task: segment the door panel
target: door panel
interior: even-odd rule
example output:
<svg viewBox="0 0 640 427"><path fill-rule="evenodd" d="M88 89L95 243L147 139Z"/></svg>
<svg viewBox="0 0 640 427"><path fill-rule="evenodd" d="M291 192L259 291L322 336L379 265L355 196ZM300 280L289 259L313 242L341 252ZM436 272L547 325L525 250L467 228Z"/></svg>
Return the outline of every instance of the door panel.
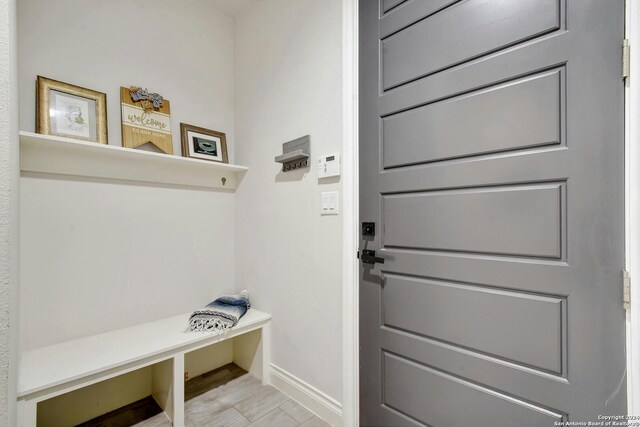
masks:
<svg viewBox="0 0 640 427"><path fill-rule="evenodd" d="M554 421L562 421L562 414L528 403L443 373L427 366L418 364L400 356L385 353L383 357L385 378L384 403L391 411L395 411L426 425L474 426L478 425L498 427L508 427L534 425L553 426ZM420 394L412 393L417 387L421 390ZM462 406L466 410L459 410Z"/></svg>
<svg viewBox="0 0 640 427"><path fill-rule="evenodd" d="M382 0L382 3L383 11L386 12L398 6L407 0Z"/></svg>
<svg viewBox="0 0 640 427"><path fill-rule="evenodd" d="M382 196L383 243L385 248L404 248L453 251L552 258L559 259L561 255L562 182L542 185L492 187L386 195Z"/></svg>
<svg viewBox="0 0 640 427"><path fill-rule="evenodd" d="M431 367L443 373L448 373L466 381L512 396L523 398L539 406L549 408L564 408L569 405L571 399L569 382L556 374L548 373L536 368L514 363L508 360L450 343L400 330L383 326L380 330L380 343L382 351L409 359L421 366ZM423 395L423 388L419 385L408 391L418 396ZM396 425L391 423L368 422L362 421L362 425ZM378 404L383 404L380 399ZM406 357L401 355L411 355Z"/></svg>
<svg viewBox="0 0 640 427"><path fill-rule="evenodd" d="M385 169L477 155L502 152L532 147L561 144L561 118L560 114L561 70L555 70L469 94L415 108L382 118L383 164Z"/></svg>
<svg viewBox="0 0 640 427"><path fill-rule="evenodd" d="M533 37L559 28L560 18L559 0L519 0L515 3L502 0L477 0L459 2L439 12L399 30L392 35L382 40L382 75L383 89L387 90L454 65L529 39ZM412 7L409 3L405 7Z"/></svg>
<svg viewBox="0 0 640 427"><path fill-rule="evenodd" d="M425 336L479 352L562 375L562 353L566 346L562 332L565 323L563 313L564 298L538 295L425 279L386 275L383 291L383 325L421 336Z"/></svg>
<svg viewBox="0 0 640 427"><path fill-rule="evenodd" d="M360 286L361 424L375 426L425 425L436 426L549 426L558 420L597 420L597 415L625 413L624 312L621 303L621 274L624 259L623 172L623 90L620 55L623 32L624 4L622 0L519 0L453 0L360 1L360 219L377 223L377 235L363 237L360 249L373 249L385 264L362 264Z"/></svg>
<svg viewBox="0 0 640 427"><path fill-rule="evenodd" d="M412 1L400 2L400 4L405 3L404 7L391 11L394 13L386 13L390 11L387 7L383 10L384 14L380 19L379 28L381 38L385 38L411 24L427 17L437 12L444 7L456 2L460 0L430 0L428 1ZM391 1L397 4L397 1Z"/></svg>

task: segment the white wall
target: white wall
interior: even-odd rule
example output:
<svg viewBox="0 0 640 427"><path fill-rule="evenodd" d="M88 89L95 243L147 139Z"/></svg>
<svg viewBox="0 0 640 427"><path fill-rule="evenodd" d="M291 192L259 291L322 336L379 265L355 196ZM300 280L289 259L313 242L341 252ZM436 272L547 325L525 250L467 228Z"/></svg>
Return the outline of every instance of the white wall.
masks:
<svg viewBox="0 0 640 427"><path fill-rule="evenodd" d="M17 322L18 314L18 209L19 191L18 180L17 103L17 71L15 37L16 26L15 21L15 0L0 0L0 425L16 425L15 405L18 350L17 346L18 330Z"/></svg>
<svg viewBox="0 0 640 427"><path fill-rule="evenodd" d="M234 290L234 194L113 182L52 179L29 175L21 178L21 331L24 350L191 311L206 304L219 294Z"/></svg>
<svg viewBox="0 0 640 427"><path fill-rule="evenodd" d="M35 79L39 75L107 93L109 145L121 145L121 121L119 88L134 85L142 86L159 93L170 101L174 154L181 154L179 126L182 122L226 132L230 154L229 160L233 164L233 19L215 9L209 0L138 0L116 1L86 0L19 0L18 5L18 38L21 54L19 59L21 129L31 131L35 129Z"/></svg>
<svg viewBox="0 0 640 427"><path fill-rule="evenodd" d="M319 216L320 192L341 189L336 179L319 184L315 167L318 156L342 150L341 0L262 0L236 16L236 94L235 98L236 156L238 162L251 168L237 191L236 210L236 266L238 287L246 286L252 293L255 305L273 314L272 341L272 363L338 400L341 401L342 295L341 216ZM282 151L282 143L306 134L311 136L312 168L283 174L273 158Z"/></svg>
<svg viewBox="0 0 640 427"><path fill-rule="evenodd" d="M230 193L96 180L81 180L34 174L22 177L21 270L23 277L21 292L21 337L23 350L190 311L205 304L217 295L234 289L234 196ZM96 0L20 0L18 8L20 99L22 130L34 130L35 80L37 74L105 92L108 97L109 144L120 145L119 87L137 84L159 92L171 101L174 151L180 155L179 123L184 122L227 132L231 162L233 158L233 20L212 7L208 0L135 0L115 2Z"/></svg>

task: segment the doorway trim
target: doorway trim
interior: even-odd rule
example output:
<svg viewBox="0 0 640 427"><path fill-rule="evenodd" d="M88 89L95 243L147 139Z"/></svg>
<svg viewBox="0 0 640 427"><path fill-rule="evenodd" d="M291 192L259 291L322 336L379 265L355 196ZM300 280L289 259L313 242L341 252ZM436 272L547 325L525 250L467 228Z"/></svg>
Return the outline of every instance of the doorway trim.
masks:
<svg viewBox="0 0 640 427"><path fill-rule="evenodd" d="M343 392L342 401L344 426L359 426L359 305L358 301L359 289L358 275L359 267L356 255L358 248L359 191L358 116L358 0L342 0L342 30L343 118L343 145L342 149L343 169L343 204L343 358Z"/></svg>

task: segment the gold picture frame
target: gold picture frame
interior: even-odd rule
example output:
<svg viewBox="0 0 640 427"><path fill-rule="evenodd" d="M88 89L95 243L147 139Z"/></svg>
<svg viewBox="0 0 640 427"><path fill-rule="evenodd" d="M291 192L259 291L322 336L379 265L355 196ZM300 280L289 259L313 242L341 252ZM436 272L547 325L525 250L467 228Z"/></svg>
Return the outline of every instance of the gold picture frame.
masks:
<svg viewBox="0 0 640 427"><path fill-rule="evenodd" d="M182 156L221 163L228 163L228 155L226 141L226 134L221 132L192 125L181 123Z"/></svg>
<svg viewBox="0 0 640 427"><path fill-rule="evenodd" d="M40 76L37 76L36 125L36 132L42 134L66 137L104 144L108 143L106 99L107 94Z"/></svg>

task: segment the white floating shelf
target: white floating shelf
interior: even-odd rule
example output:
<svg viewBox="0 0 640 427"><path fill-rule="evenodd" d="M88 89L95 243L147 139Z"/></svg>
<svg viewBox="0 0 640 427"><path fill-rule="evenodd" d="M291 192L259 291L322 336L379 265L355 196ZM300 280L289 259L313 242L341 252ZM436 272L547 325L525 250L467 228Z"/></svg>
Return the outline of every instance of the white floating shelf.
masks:
<svg viewBox="0 0 640 427"><path fill-rule="evenodd" d="M82 141L74 139L26 132L20 132L20 143L21 171L97 178L101 178L163 184L234 190L248 168L239 166L183 157Z"/></svg>

